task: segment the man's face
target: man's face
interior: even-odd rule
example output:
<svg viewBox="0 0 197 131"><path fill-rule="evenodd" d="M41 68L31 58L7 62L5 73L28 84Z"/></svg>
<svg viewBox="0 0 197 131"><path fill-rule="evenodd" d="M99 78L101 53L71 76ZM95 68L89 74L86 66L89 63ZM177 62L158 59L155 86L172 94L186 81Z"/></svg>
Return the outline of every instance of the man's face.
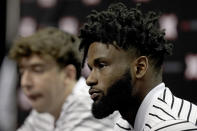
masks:
<svg viewBox="0 0 197 131"><path fill-rule="evenodd" d="M95 42L90 45L88 52L88 66L90 67L91 71L87 79L87 84L91 87L89 91L91 97L94 101L93 105L92 110L93 115L97 118L103 118L107 116L112 113L113 113L114 110L124 110L124 109L128 103L128 99L130 100L132 99L131 95L132 89L131 81L130 64L130 58L128 54L123 50L116 47L112 45L106 45L101 43Z"/></svg>
<svg viewBox="0 0 197 131"><path fill-rule="evenodd" d="M23 90L25 94L29 99L31 103L33 108L34 108L39 112L49 112L49 113L53 112L55 107L61 103L62 103L64 94L66 89L64 85L64 76L62 72L59 68L56 62L50 56L42 57L41 57L37 55L33 55L29 57L23 57L19 62L19 71L21 76L21 80L20 83Z"/></svg>

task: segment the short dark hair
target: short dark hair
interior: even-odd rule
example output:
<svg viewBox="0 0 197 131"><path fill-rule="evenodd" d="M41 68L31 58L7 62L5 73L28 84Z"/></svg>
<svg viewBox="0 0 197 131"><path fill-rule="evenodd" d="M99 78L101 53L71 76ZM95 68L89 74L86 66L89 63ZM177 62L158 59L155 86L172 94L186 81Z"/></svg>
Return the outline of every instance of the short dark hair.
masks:
<svg viewBox="0 0 197 131"><path fill-rule="evenodd" d="M13 59L18 62L21 58L30 56L34 54L40 55L41 56L48 55L52 57L56 61L60 68L62 68L69 64L73 64L75 67L77 71L77 78L78 80L81 74L81 55L78 49L79 49L80 39L75 36L66 32L60 30L60 29L53 27L46 27L48 28L40 29L39 31L32 35L27 37L21 37L15 40L9 53L9 57Z"/></svg>
<svg viewBox="0 0 197 131"><path fill-rule="evenodd" d="M80 37L82 40L80 46L80 50L84 48L84 53L83 64L88 53L87 52L89 47L91 43L96 42L101 42L105 44L114 44L126 51L130 49L136 49L136 55L145 55L149 57L154 63L154 67L161 67L164 59L164 56L172 53L172 47L173 47L171 43L164 39L165 34L164 30L160 30L158 21L159 15L152 11L148 12L147 14L143 14L139 9L139 3L136 8L128 9L124 4L120 3L111 4L106 11L96 12L98 11L93 10L90 15L87 16L87 21L80 30Z"/></svg>

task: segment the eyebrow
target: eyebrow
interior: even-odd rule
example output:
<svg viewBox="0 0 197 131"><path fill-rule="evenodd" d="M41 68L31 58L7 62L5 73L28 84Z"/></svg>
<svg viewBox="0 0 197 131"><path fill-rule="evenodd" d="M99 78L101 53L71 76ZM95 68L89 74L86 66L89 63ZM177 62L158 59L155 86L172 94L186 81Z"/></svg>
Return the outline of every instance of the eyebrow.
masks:
<svg viewBox="0 0 197 131"><path fill-rule="evenodd" d="M93 64L97 64L104 59L107 59L104 57L100 57L95 59L94 58ZM87 62L88 67L91 69L91 67Z"/></svg>
<svg viewBox="0 0 197 131"><path fill-rule="evenodd" d="M34 64L25 65L21 65L17 66L20 68L31 67L39 67L37 66L42 67L46 65L42 63L32 63Z"/></svg>
<svg viewBox="0 0 197 131"><path fill-rule="evenodd" d="M42 63L35 63L30 65L32 67L44 67L46 65Z"/></svg>

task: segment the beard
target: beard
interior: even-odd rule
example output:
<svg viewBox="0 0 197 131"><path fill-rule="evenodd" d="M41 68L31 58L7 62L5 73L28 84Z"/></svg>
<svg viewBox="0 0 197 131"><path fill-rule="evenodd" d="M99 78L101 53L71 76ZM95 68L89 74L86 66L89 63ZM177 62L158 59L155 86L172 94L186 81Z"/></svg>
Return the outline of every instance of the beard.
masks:
<svg viewBox="0 0 197 131"><path fill-rule="evenodd" d="M98 119L102 119L102 118L106 117L114 112L115 110L124 111L128 110L132 104L133 99L131 95L132 94L132 90L133 86L132 87L131 80L132 80L131 75L129 71L129 69L127 69L124 74L120 79L113 83L111 87L108 88L107 95L103 95L103 96L98 102L94 102L92 106L92 113L94 117Z"/></svg>

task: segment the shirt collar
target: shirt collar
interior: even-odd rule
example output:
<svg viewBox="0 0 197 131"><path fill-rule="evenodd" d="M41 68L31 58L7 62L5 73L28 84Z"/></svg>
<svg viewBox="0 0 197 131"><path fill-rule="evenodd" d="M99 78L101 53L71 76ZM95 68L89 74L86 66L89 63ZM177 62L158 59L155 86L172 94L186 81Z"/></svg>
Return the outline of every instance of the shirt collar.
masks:
<svg viewBox="0 0 197 131"><path fill-rule="evenodd" d="M161 83L158 85L149 92L144 99L141 104L136 115L134 126L135 131L142 131L143 126L144 126L147 115L155 100L165 88L165 84L163 83Z"/></svg>

